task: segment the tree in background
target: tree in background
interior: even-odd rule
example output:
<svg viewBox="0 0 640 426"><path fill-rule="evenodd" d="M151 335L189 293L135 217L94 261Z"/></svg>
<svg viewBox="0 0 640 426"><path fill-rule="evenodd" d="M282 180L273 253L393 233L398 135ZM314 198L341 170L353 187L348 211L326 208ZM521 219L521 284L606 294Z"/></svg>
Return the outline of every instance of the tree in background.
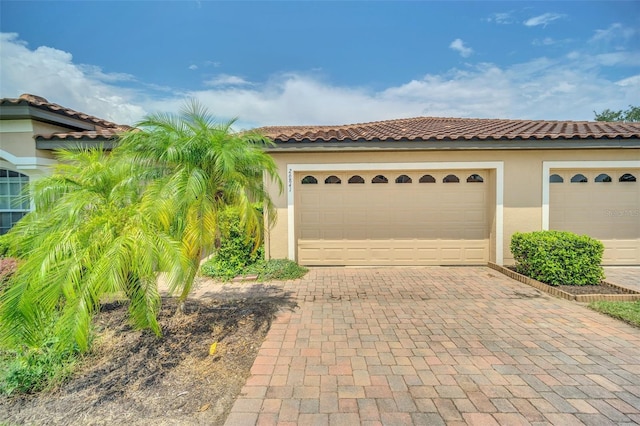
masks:
<svg viewBox="0 0 640 426"><path fill-rule="evenodd" d="M596 121L615 122L613 121L632 122L640 122L640 107L630 105L628 110L624 110L614 111L607 109L599 113L594 111Z"/></svg>
<svg viewBox="0 0 640 426"><path fill-rule="evenodd" d="M213 252L218 233L219 213L229 205L240 211L241 224L252 238L256 249L260 246L264 224L261 209L254 208L256 202L263 203L271 221L275 218L275 209L265 189L263 177L267 176L280 184L275 163L263 148L270 143L258 134L232 132L231 123L217 124L202 107L192 101L179 115L152 115L138 124L139 128L124 135L109 156L100 149L58 152L60 163L51 175L33 183L30 189L36 209L21 220L5 237L12 253L23 253L23 261L0 293L0 347L36 347L54 339L59 350L87 350L90 344L91 321L104 295L120 292L130 300L129 311L134 325L162 334L156 319L161 303L157 285L159 274L165 274L171 290L179 290L182 303L191 290L201 259Z"/></svg>

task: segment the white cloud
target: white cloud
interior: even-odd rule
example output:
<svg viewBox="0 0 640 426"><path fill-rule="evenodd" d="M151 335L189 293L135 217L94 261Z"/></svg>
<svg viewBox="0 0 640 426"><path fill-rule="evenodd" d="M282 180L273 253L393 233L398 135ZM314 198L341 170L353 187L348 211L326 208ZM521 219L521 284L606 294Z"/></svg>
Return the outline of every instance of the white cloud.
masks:
<svg viewBox="0 0 640 426"><path fill-rule="evenodd" d="M14 33L0 33L0 97L17 97L24 92L42 96L55 103L106 119L121 123L131 123L141 118L146 113L138 100L138 94L132 90L117 86L119 82L135 80L131 75L119 73L104 73L98 66L75 64L70 53L44 46L32 50Z"/></svg>
<svg viewBox="0 0 640 426"><path fill-rule="evenodd" d="M458 38L459 39L456 39L450 43L449 48L450 48L456 51L463 57L468 57L473 53L473 49L470 48L466 46L462 40Z"/></svg>
<svg viewBox="0 0 640 426"><path fill-rule="evenodd" d="M546 13L535 17L533 17L525 21L524 20L524 25L530 27L542 25L545 28L549 23L553 21L564 17L566 15L554 13Z"/></svg>
<svg viewBox="0 0 640 426"><path fill-rule="evenodd" d="M511 24L515 22L516 22L516 20L513 16L512 12L506 12L502 13L495 13L491 15L490 16L487 20L489 22L494 22L498 24Z"/></svg>
<svg viewBox="0 0 640 426"><path fill-rule="evenodd" d="M241 77L225 74L220 74L204 82L205 85L213 87L226 86L252 85L252 83L248 81Z"/></svg>
<svg viewBox="0 0 640 426"><path fill-rule="evenodd" d="M589 41L593 43L594 42L608 43L617 42L625 42L632 38L636 33L638 31L633 28L627 27L619 23L614 23L606 29L597 29L592 37Z"/></svg>
<svg viewBox="0 0 640 426"><path fill-rule="evenodd" d="M322 79L315 73L284 73L272 76L265 81L250 83L238 76L218 75L200 90L182 91L166 87L155 88L128 75L103 73L99 68L75 64L70 53L46 47L30 48L14 34L3 34L0 40L0 97L16 97L25 92L46 97L52 102L128 125L141 118L145 112L162 111L177 112L187 98L197 98L216 116L223 120L239 116L241 120L235 128L272 125L323 124L341 124L420 116L579 120L593 119L593 111L624 108L640 99L640 76L636 71L612 80L603 76L599 70L619 63L640 65L640 51L592 53L576 50L563 56L537 58L526 62L503 66L490 63L474 63L442 73L426 73L422 77L376 91L362 87L339 86ZM121 87L123 80L131 87L131 78L139 89Z"/></svg>
<svg viewBox="0 0 640 426"><path fill-rule="evenodd" d="M194 64L192 64L187 68L190 70L197 70L198 68L198 66Z"/></svg>

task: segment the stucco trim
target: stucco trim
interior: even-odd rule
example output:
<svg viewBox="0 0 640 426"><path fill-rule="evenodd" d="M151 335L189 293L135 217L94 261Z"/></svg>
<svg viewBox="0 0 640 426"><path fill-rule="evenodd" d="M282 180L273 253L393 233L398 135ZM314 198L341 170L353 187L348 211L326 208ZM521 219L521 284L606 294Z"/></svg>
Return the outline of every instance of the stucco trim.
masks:
<svg viewBox="0 0 640 426"><path fill-rule="evenodd" d="M640 161L617 161L614 160L610 161L543 161L542 186L542 230L549 230L549 180L551 169L587 169L610 168L640 168Z"/></svg>
<svg viewBox="0 0 640 426"><path fill-rule="evenodd" d="M17 170L21 170L38 169L51 166L57 164L56 160L44 158L36 157L22 157L16 156L4 150L0 149L0 157L6 159L7 161L15 166Z"/></svg>
<svg viewBox="0 0 640 426"><path fill-rule="evenodd" d="M292 260L296 258L295 230L294 179L295 172L367 170L411 170L484 169L496 170L496 177L495 196L496 200L495 213L496 224L495 263L499 265L503 265L504 253L503 235L504 237L503 222L504 163L500 161L491 161L489 162L423 162L401 163L333 163L287 164L287 202L288 224L288 258Z"/></svg>

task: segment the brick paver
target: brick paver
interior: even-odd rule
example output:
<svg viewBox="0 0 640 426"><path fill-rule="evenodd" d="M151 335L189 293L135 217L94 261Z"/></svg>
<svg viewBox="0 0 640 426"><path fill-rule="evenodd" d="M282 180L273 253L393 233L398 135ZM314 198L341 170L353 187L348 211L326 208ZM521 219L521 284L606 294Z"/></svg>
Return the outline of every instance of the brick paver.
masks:
<svg viewBox="0 0 640 426"><path fill-rule="evenodd" d="M290 294L299 302L295 310L281 312L268 333L246 383L227 420L227 425L279 424L327 425L488 424L634 424L640 420L640 330L595 312L579 304L551 297L484 267L434 268L313 268L304 279L266 286L246 284L225 285L225 291L263 292Z"/></svg>

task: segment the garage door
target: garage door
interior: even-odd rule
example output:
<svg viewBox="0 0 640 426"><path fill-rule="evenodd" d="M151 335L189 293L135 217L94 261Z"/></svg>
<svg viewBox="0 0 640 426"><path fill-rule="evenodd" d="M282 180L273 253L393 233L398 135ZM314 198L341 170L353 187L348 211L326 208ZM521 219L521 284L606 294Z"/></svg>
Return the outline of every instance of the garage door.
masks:
<svg viewBox="0 0 640 426"><path fill-rule="evenodd" d="M298 262L305 265L428 265L485 264L489 259L489 175L487 171L450 170L446 171L395 171L319 172L296 174L295 216Z"/></svg>
<svg viewBox="0 0 640 426"><path fill-rule="evenodd" d="M551 170L549 190L549 229L570 231L579 234L589 235L602 241L606 247L602 263L610 265L640 265L640 185L637 180L640 176L640 169L621 170L617 169L601 170Z"/></svg>

